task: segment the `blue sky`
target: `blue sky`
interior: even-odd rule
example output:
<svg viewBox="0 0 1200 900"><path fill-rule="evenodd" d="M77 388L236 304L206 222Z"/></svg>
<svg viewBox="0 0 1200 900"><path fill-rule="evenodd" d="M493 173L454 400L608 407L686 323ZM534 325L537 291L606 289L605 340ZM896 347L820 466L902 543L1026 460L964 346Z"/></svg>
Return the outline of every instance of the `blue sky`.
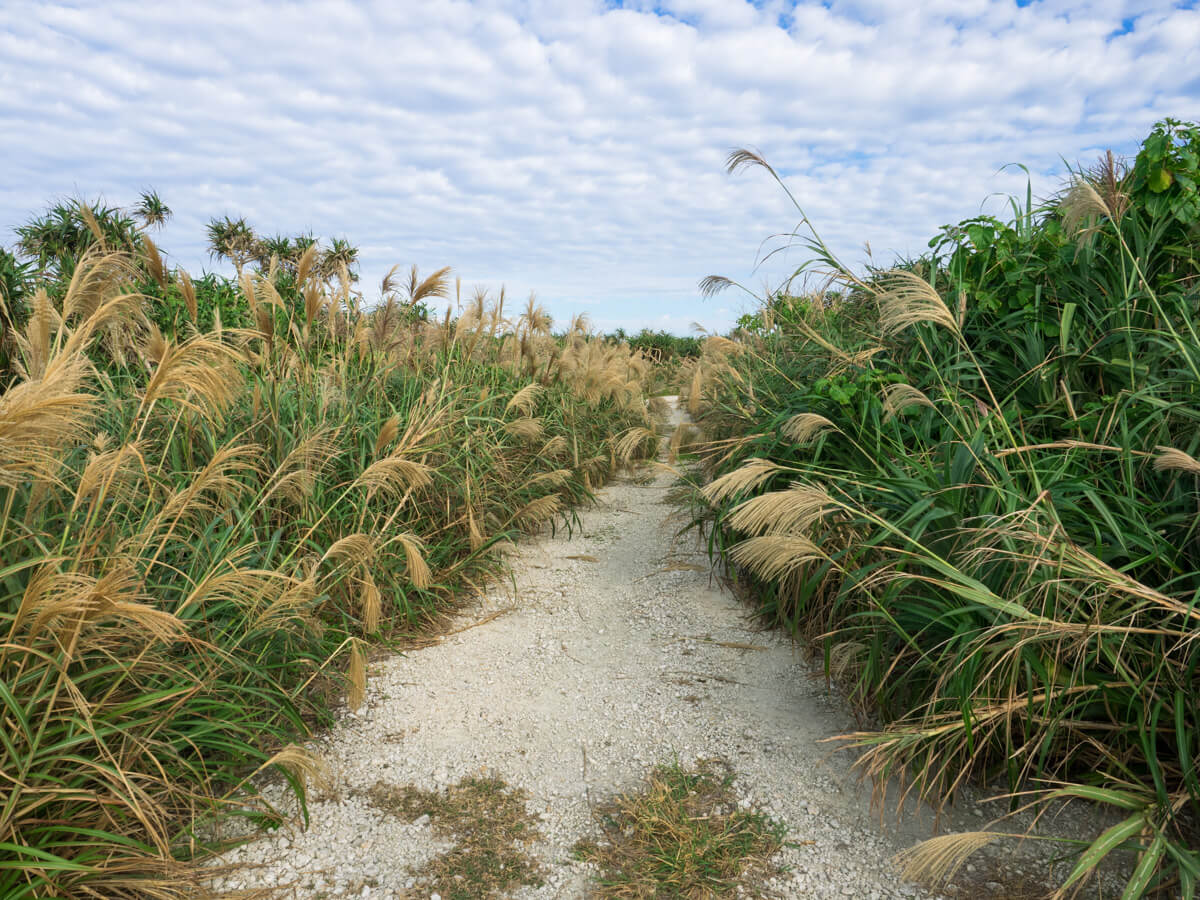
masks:
<svg viewBox="0 0 1200 900"><path fill-rule="evenodd" d="M601 328L725 329L746 304L733 293L702 302L695 288L700 277L719 273L760 289L803 260L794 256L754 269L762 239L797 224L785 195L758 170L727 177L721 165L731 147L753 146L778 167L827 241L852 264L866 261L868 242L878 263L919 251L938 227L988 209L1000 211L1004 193L1024 193L1023 162L1043 196L1058 187L1065 161L1090 163L1106 147L1129 153L1159 117L1200 119L1200 13L1192 3L855 0L818 3L730 0L478 0L174 4L6 2L0 8L0 244L12 244L12 228L56 198L81 195L122 206L152 185L176 213L158 243L190 271L220 267L207 259L202 228L212 216L243 215L261 231L348 237L362 249L362 287L369 302L390 265L452 266L465 284L505 285L518 299L533 289L559 321L585 310Z"/></svg>

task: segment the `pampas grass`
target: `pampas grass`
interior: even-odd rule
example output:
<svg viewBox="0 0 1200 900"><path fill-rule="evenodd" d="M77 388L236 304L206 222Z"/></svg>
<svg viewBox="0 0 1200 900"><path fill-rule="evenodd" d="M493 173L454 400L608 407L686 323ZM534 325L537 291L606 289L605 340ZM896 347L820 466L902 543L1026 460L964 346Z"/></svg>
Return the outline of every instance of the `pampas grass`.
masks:
<svg viewBox="0 0 1200 900"><path fill-rule="evenodd" d="M920 390L910 385L902 383L888 384L883 390L882 399L882 408L885 422L908 409L915 406L920 407L934 408L934 402Z"/></svg>
<svg viewBox="0 0 1200 900"><path fill-rule="evenodd" d="M369 638L403 639L443 617L464 591L501 571L503 550L517 534L550 525L607 478L616 463L654 451L644 386L650 368L639 352L590 336L583 321L561 342L535 302L515 327L483 295L467 324L422 320L417 306L448 294L449 270L391 278L384 288L394 307L364 311L349 271L324 272L310 253L301 255L292 279L283 268L241 272L238 315L251 329L224 327L203 282L166 269L162 254L147 241L139 257L98 244L75 264L66 283L44 283L32 292L29 320L13 341L0 404L0 664L6 738L0 745L0 770L24 774L10 784L0 896L206 897L206 872L196 863L218 848L225 815L274 828L282 816L260 792L261 775L282 775L301 802L317 774L294 742L330 720L342 697L355 707L364 697ZM185 324L172 330L152 324L163 293L178 301Z"/></svg>
<svg viewBox="0 0 1200 900"><path fill-rule="evenodd" d="M782 427L782 433L800 445L808 444L826 432L836 430L834 423L825 416L814 413L804 412L795 415L788 419Z"/></svg>
<svg viewBox="0 0 1200 900"><path fill-rule="evenodd" d="M878 284L879 323L883 336L893 336L917 324L935 324L955 333L958 333L958 323L939 293L926 280L911 272L903 270L893 270L880 277Z"/></svg>
<svg viewBox="0 0 1200 900"><path fill-rule="evenodd" d="M902 876L907 879L943 884L949 881L963 866L972 854L1000 839L1021 836L987 831L948 833L926 840L897 854L895 861L900 866Z"/></svg>
<svg viewBox="0 0 1200 900"><path fill-rule="evenodd" d="M714 480L703 489L703 497L710 504L720 504L734 496L757 488L779 473L785 471L784 467L765 459L749 459L737 469Z"/></svg>
<svg viewBox="0 0 1200 900"><path fill-rule="evenodd" d="M980 216L942 230L929 253L892 267L850 271L815 237L803 241L814 261L765 297L737 334L742 352L722 354L723 367L692 365L680 387L708 441L698 452L692 522L755 597L763 617L811 640L875 728L844 736L879 789L899 778L907 797L944 805L971 779L1002 782L1014 807L1071 798L1105 806L1123 821L1064 847L1077 856L1058 896L1076 891L1104 865L1126 877L1125 897L1191 894L1200 879L1200 722L1196 477L1200 472L1194 410L1200 390L1200 333L1195 329L1196 237L1186 185L1193 182L1200 127L1163 122L1131 167L1107 155L1096 169L1077 171L1062 194L1040 206L1013 197L1011 220ZM934 838L902 856L907 876L944 880L998 834L983 832ZM778 174L755 152L739 151L728 164ZM830 281L799 283L814 264ZM732 285L713 277L708 291Z"/></svg>

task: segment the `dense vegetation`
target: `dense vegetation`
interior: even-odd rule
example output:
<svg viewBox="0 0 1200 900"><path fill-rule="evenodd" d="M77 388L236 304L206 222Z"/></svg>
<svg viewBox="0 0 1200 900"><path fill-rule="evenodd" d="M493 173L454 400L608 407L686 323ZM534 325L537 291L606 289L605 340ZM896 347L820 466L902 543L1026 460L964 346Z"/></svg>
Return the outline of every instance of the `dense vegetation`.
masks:
<svg viewBox="0 0 1200 900"><path fill-rule="evenodd" d="M626 342L633 349L640 350L657 362L669 362L674 360L699 357L701 350L701 340L693 336L678 336L662 330L653 331L645 327L635 334L627 334L624 329L619 328L609 335L614 340Z"/></svg>
<svg viewBox="0 0 1200 900"><path fill-rule="evenodd" d="M239 260L240 279L196 278L166 268L143 224L123 212L74 204L58 208L23 230L19 253L0 256L4 303L0 389L0 864L0 897L180 897L204 894L197 863L231 815L268 827L282 817L256 789L267 771L282 773L302 801L312 762L293 742L329 718L348 687L350 705L360 702L369 643L410 633L442 614L458 592L496 573L502 546L520 531L571 520L570 510L620 462L656 446L642 384L649 364L625 345L593 339L578 322L565 336L551 337L549 316L532 302L515 322L482 292L457 316L430 322L419 311L449 294L447 272L386 279L380 304L364 312L345 253L313 243Z"/></svg>
<svg viewBox="0 0 1200 900"><path fill-rule="evenodd" d="M677 336L662 330L656 332L645 327L635 334L627 334L624 328L619 328L607 335L610 340L626 343L634 350L639 351L653 364L648 388L653 395L669 394L674 393L682 366L700 356L701 340L694 336Z"/></svg>
<svg viewBox="0 0 1200 900"><path fill-rule="evenodd" d="M770 296L733 340L711 339L684 383L705 436L703 510L712 548L755 584L764 615L817 642L829 669L884 725L853 736L866 771L882 780L895 775L924 798L942 802L969 778L1003 782L1017 803L1077 797L1113 808L1121 820L1080 850L1062 890L1074 890L1109 853L1129 859L1126 896L1196 894L1200 863L1200 350L1196 319L1200 290L1200 127L1167 119L1146 139L1131 166L1109 155L1044 204L1013 201L1011 220L981 216L942 230L921 258L860 276L840 263L814 231L806 246L835 279L832 290L808 297ZM989 838L968 836L938 847L956 861ZM761 157L740 150L729 167L757 166L775 174ZM714 277L704 285L714 291L731 283Z"/></svg>

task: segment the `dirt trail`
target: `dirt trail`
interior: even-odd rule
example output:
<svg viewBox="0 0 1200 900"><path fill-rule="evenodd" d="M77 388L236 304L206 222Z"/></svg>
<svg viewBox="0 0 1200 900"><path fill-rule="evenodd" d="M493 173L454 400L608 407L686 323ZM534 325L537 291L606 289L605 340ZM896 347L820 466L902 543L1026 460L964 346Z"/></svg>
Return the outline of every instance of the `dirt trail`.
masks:
<svg viewBox="0 0 1200 900"><path fill-rule="evenodd" d="M739 793L787 823L795 846L781 852L790 872L772 886L780 896L873 898L928 896L899 879L889 857L929 834L928 820L882 827L865 788L856 785L846 757L821 740L853 727L845 709L787 640L754 629L742 607L711 577L709 561L693 540L674 537L679 524L666 496L672 477L645 472L618 480L599 494L597 507L581 512L582 529L524 543L513 557L513 581L490 590L464 624L502 610L510 611L425 649L391 657L373 666L366 705L313 745L334 776L335 787L310 803L311 825L258 840L230 857L267 866L225 879L224 889L287 885L290 896L427 897L411 870L445 848L424 819L408 824L373 807L366 794L376 783L438 789L487 771L525 789L544 838L533 848L547 869L544 885L518 889L514 897L585 897L590 867L571 858L574 842L595 832L593 805L637 784L656 762L721 756L735 767Z"/></svg>

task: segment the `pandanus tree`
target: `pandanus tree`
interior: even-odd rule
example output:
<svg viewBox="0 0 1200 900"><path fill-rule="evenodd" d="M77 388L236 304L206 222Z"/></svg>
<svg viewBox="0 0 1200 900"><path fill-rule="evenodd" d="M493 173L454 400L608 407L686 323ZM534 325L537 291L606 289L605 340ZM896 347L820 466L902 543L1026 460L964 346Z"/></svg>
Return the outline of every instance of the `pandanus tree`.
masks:
<svg viewBox="0 0 1200 900"><path fill-rule="evenodd" d="M25 297L32 289L33 263L23 263L10 251L0 247L0 373L8 370L9 337L14 331L22 326L27 316ZM0 391L4 388L0 379Z"/></svg>
<svg viewBox="0 0 1200 900"><path fill-rule="evenodd" d="M306 271L324 281L339 277L345 271L351 282L357 281L356 267L360 250L344 238L333 238L328 249L320 249L320 240L310 233L304 233L290 238L282 234L266 237L259 236L243 217L233 218L227 216L210 220L207 229L209 253L212 258L232 263L240 276L246 265L253 263L264 272L270 269L273 260L285 271L296 275L306 254L314 245L318 248L315 258L311 258Z"/></svg>
<svg viewBox="0 0 1200 900"><path fill-rule="evenodd" d="M48 276L61 278L69 277L79 259L95 244L102 243L109 249L136 252L141 244L140 232L133 218L117 207L109 207L98 201L91 203L74 199L56 203L43 214L16 228L18 253L33 262L39 272Z"/></svg>
<svg viewBox="0 0 1200 900"><path fill-rule="evenodd" d="M359 249L343 238L333 238L329 249L322 254L318 270L326 278L340 275L344 268L352 282L357 280L358 276L355 270L358 260Z"/></svg>
<svg viewBox="0 0 1200 900"><path fill-rule="evenodd" d="M210 257L231 262L240 275L245 265L256 258L258 253L259 238L243 217L236 218L226 217L212 219L206 227Z"/></svg>
<svg viewBox="0 0 1200 900"><path fill-rule="evenodd" d="M133 211L135 216L142 221L144 229L152 228L159 229L170 219L174 212L164 203L154 189L143 191Z"/></svg>

